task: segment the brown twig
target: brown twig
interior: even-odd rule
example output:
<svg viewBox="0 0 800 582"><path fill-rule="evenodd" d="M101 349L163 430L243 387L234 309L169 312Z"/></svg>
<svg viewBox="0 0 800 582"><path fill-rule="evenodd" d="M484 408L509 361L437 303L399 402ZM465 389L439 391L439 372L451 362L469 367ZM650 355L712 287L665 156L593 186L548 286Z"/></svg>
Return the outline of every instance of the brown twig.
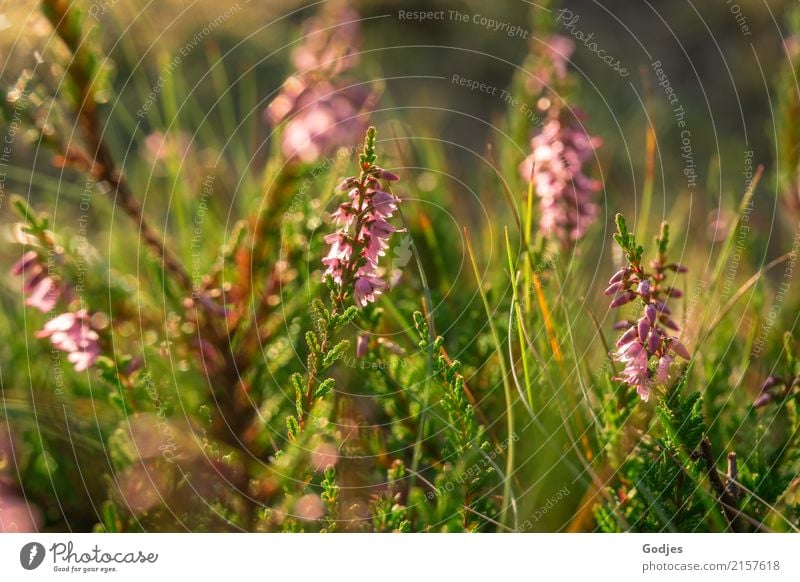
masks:
<svg viewBox="0 0 800 582"><path fill-rule="evenodd" d="M710 441L708 437L704 437L700 443L701 453L704 460L711 485L717 495L717 499L722 507L728 521L731 530L737 532L743 531L741 520L741 513L738 508L738 495L733 487L728 487L718 473ZM734 456L734 466L735 464L735 454Z"/></svg>
<svg viewBox="0 0 800 582"><path fill-rule="evenodd" d="M76 118L84 133L87 141L88 155L80 156L86 169L95 180L107 183L111 188L108 193L112 201L139 225L139 232L146 245L162 259L165 269L178 280L179 284L188 292L191 288L191 278L180 261L164 244L164 238L145 218L141 206L123 175L118 170L109 148L103 139L103 129L96 108L96 97L99 69L97 63L101 61L98 56L93 54L87 42L77 13L73 11L72 4L66 0L43 0L42 8L58 35L73 55L67 69L67 74L79 93L76 97L74 105ZM72 149L63 155L69 160Z"/></svg>

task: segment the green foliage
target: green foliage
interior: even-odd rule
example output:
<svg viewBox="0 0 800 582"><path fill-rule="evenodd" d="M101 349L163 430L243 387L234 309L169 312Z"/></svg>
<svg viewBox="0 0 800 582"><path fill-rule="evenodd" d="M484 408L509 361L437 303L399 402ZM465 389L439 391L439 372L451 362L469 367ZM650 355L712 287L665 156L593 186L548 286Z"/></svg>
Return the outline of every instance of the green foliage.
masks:
<svg viewBox="0 0 800 582"><path fill-rule="evenodd" d="M444 338L437 337L430 343L428 326L422 313L416 311L413 315L414 324L419 340L419 346L422 351L432 354L433 362L433 372L442 390L441 404L446 414L445 437L446 446L444 451L448 459L457 468L447 478L446 488L453 485L454 480L463 485L464 491L464 503L468 509L461 509L466 530L482 527L480 520L476 520L476 516L494 514L495 507L487 492L492 488L492 480L495 476L494 468L481 460L492 447L486 438L483 428L478 424L473 407L466 398L464 377L458 372L462 364L457 360L449 361L443 349Z"/></svg>
<svg viewBox="0 0 800 582"><path fill-rule="evenodd" d="M633 265L640 265L644 251L644 247L636 243L634 234L629 232L626 221L621 213L618 213L615 218L615 223L617 227L617 232L612 236L623 251L628 262ZM666 246L666 242L663 244Z"/></svg>
<svg viewBox="0 0 800 582"><path fill-rule="evenodd" d="M324 378L323 374L339 360L343 357L350 344L348 340L337 341L337 335L342 328L353 321L358 309L352 306L340 313L335 310L329 311L319 299L312 301L311 312L315 331L308 331L305 335L307 350L305 377L298 373L291 374L291 382L295 396L295 414L287 417L287 426L290 439L296 439L299 430L303 428L316 401L324 397L334 388L335 382L334 378Z"/></svg>
<svg viewBox="0 0 800 582"><path fill-rule="evenodd" d="M684 394L687 376L683 375L667 395L659 399L655 412L660 422L661 431L637 445L639 450L622 465L623 480L619 492L607 491L610 500L595 509L598 526L605 531L705 531L709 524L720 518L721 508L712 501L702 474L701 442L705 436L707 429L702 412L702 402L699 393Z"/></svg>
<svg viewBox="0 0 800 582"><path fill-rule="evenodd" d="M594 224L579 243L565 250L536 228L541 213L538 194L517 169L543 123L539 103L580 104L573 74L530 90L531 71L555 71L541 40L558 31L558 5L550 0L534 8L530 53L508 88L522 106L508 106L486 151L491 168L461 164L445 139L421 139L404 108L375 110L362 144L340 143L311 162L288 158L281 148L286 123L267 136L259 112L283 81L272 68L233 74L211 40L190 57L201 73L186 67L164 68L176 51L143 58L130 38L115 39L113 55L131 83L112 84L112 65L76 3L44 0L42 7L56 34L43 63L12 78L0 106L5 123L16 127L15 159L2 167L2 187L14 216L2 251L4 271L29 249L53 262L47 274L67 289L52 314L24 307L23 279L5 275L0 286L0 436L0 480L4 494L18 496L36 508L40 529L85 531L440 532L505 531L794 531L800 528L800 354L793 338L800 299L788 282L796 266L787 244L797 224L739 244L739 232L768 216L761 206L750 211L751 191L731 211L723 248L704 241L707 192L693 194L691 213L680 197L655 240L655 259L664 273L668 249L682 249L689 269L685 300L669 303L694 353L676 384L661 387L646 404L619 382L607 303L595 283L624 259L603 243L606 224ZM377 127L381 129L381 165L403 169L396 194L409 202L396 217L404 241L385 250L387 289L373 305L354 307L352 288L323 278L324 237L333 229L328 215L340 200L331 196L344 175L377 173ZM65 353L37 334L55 314L87 308L101 353L90 369L77 373ZM791 62L776 84L780 118L778 183L782 198L796 193L800 115ZM629 264L642 268L644 249L619 213L613 238ZM607 199L602 214L626 209L628 193ZM479 192L485 215L464 201L462 187ZM664 181L671 188L686 185L668 174L666 156ZM552 491L563 486L571 492L552 505ZM629 164L611 152L601 164ZM159 97L137 116L155 86ZM508 253L498 262L498 243Z"/></svg>
<svg viewBox="0 0 800 582"><path fill-rule="evenodd" d="M337 521L340 508L340 489L336 481L336 472L334 466L330 465L325 469L325 477L321 483L322 492L321 499L325 507L326 523L326 531L331 532L336 531Z"/></svg>
<svg viewBox="0 0 800 582"><path fill-rule="evenodd" d="M377 156L375 152L376 134L376 127L370 126L367 131L362 153L359 156L359 160L363 169L374 164L377 159Z"/></svg>

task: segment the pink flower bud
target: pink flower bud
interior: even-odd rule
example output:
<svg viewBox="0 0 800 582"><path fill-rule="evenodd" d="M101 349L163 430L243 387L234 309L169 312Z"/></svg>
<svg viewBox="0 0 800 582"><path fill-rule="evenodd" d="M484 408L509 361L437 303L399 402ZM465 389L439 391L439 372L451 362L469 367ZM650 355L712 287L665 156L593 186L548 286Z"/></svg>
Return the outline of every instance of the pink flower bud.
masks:
<svg viewBox="0 0 800 582"><path fill-rule="evenodd" d="M636 327L632 327L622 335L619 339L616 344L618 348L622 347L622 346L634 341L637 336L637 331Z"/></svg>
<svg viewBox="0 0 800 582"><path fill-rule="evenodd" d="M664 315L660 317L660 322L666 326L667 327L676 331L679 331L680 329L676 322L675 322L670 318Z"/></svg>
<svg viewBox="0 0 800 582"><path fill-rule="evenodd" d="M656 329L652 329L652 330L648 338L648 351L652 354L657 352L660 346L661 342L661 336Z"/></svg>
<svg viewBox="0 0 800 582"><path fill-rule="evenodd" d="M337 190L344 192L356 187L358 184L358 179L354 177L348 177L341 182L337 187Z"/></svg>
<svg viewBox="0 0 800 582"><path fill-rule="evenodd" d="M610 304L610 308L616 308L631 302L636 298L636 294L632 292L626 292L618 295Z"/></svg>
<svg viewBox="0 0 800 582"><path fill-rule="evenodd" d="M645 315L650 323L651 325L655 325L656 320L657 312L655 305L650 302L645 308Z"/></svg>
<svg viewBox="0 0 800 582"><path fill-rule="evenodd" d="M617 353L620 358L624 360L630 360L634 359L643 352L644 348L642 344L635 340L627 343L621 346ZM636 331L635 328L631 328L635 335Z"/></svg>
<svg viewBox="0 0 800 582"><path fill-rule="evenodd" d="M772 393L767 392L759 395L757 399L754 401L753 406L755 408L759 408L764 406L768 404L773 401L774 397Z"/></svg>
<svg viewBox="0 0 800 582"><path fill-rule="evenodd" d="M660 385L666 384L669 378L670 367L673 361L672 357L666 354L660 358L657 366L656 375L656 383Z"/></svg>
<svg viewBox="0 0 800 582"><path fill-rule="evenodd" d="M364 357L368 351L369 341L369 336L366 334L360 334L357 340L356 353L356 357L360 359Z"/></svg>
<svg viewBox="0 0 800 582"><path fill-rule="evenodd" d="M98 334L92 329L89 315L84 309L73 313L69 312L62 314L48 321L42 330L36 333L37 338L49 338L56 349L66 352L68 361L72 363L76 372L84 371L96 362L100 354Z"/></svg>
<svg viewBox="0 0 800 582"><path fill-rule="evenodd" d="M670 343L671 348L678 356L687 361L691 359L690 354L686 348L679 340L675 338L671 338Z"/></svg>
<svg viewBox="0 0 800 582"><path fill-rule="evenodd" d="M618 271L609 279L608 283L613 284L621 281L625 278L628 273L628 269L625 268Z"/></svg>
<svg viewBox="0 0 800 582"><path fill-rule="evenodd" d="M785 384L784 380L778 377L771 375L764 381L760 387L760 392L764 392L769 390L774 387Z"/></svg>
<svg viewBox="0 0 800 582"><path fill-rule="evenodd" d="M383 169L382 168L379 174L380 178L386 180L391 181L395 181L399 180L399 177L395 174L387 170Z"/></svg>
<svg viewBox="0 0 800 582"><path fill-rule="evenodd" d="M638 335L641 342L645 341L648 335L651 328L650 324L647 317L642 317L638 322Z"/></svg>
<svg viewBox="0 0 800 582"><path fill-rule="evenodd" d="M28 272L29 268L37 264L38 262L38 256L36 251L31 250L24 254L12 267L9 273L14 276L19 276L24 272Z"/></svg>

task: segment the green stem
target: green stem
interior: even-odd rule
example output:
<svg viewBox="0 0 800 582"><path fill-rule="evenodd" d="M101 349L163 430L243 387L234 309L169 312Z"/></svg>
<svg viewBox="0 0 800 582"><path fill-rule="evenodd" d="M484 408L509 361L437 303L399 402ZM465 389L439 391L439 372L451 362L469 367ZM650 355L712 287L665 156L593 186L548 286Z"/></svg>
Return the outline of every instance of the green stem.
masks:
<svg viewBox="0 0 800 582"><path fill-rule="evenodd" d="M511 492L511 478L514 468L514 426L512 392L508 377L509 373L503 353L499 336L493 320L491 309L483 289L480 274L473 250L465 226L464 233L468 252L476 279L478 288L487 316L488 323L501 369L506 407L506 411L508 434L508 451L506 461L506 473L503 485L503 495L502 506L499 521L505 525Z"/></svg>
<svg viewBox="0 0 800 582"><path fill-rule="evenodd" d="M532 386L527 358L526 345L524 340L523 321L518 298L517 285L515 274L516 270L513 263L509 238L507 227L505 233L506 248L507 252L509 271L512 288L512 299L517 325L517 332L520 349L520 357L523 367L523 374L529 407L533 410ZM511 362L512 367L515 362Z"/></svg>

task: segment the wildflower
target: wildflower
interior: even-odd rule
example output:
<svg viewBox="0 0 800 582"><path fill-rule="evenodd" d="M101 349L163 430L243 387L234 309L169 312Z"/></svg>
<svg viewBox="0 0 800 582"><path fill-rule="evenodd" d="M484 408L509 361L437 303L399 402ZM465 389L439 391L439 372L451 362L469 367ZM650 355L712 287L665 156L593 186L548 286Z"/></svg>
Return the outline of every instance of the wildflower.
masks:
<svg viewBox="0 0 800 582"><path fill-rule="evenodd" d="M666 285L666 271L681 273L687 270L680 265L666 262L666 249L668 245L668 229L666 224L662 225L661 234L657 240L659 256L650 264L652 271L646 271L641 263L642 247L636 245L632 235L628 233L623 217L617 215L618 232L614 238L625 252L628 265L614 274L609 281L609 286L605 291L605 295L615 295L609 307L614 308L631 303L637 299L642 306L641 316L636 320L625 320L614 326L623 331L611 356L625 367L617 379L636 389L642 401L648 401L652 388L669 384L671 369L676 357L686 360L690 359L690 353L677 337L669 335L665 327L679 331L678 325L668 316L672 313L667 304L667 300L678 295L677 290Z"/></svg>
<svg viewBox="0 0 800 582"><path fill-rule="evenodd" d="M41 262L36 251L30 250L21 259L14 264L10 272L14 276L21 276L23 280L23 291L27 296L25 304L46 313L52 310L61 295L61 288L48 273L47 269Z"/></svg>
<svg viewBox="0 0 800 582"><path fill-rule="evenodd" d="M385 254L390 236L399 230L388 221L398 209L399 199L382 188L381 181L396 181L398 177L374 164L375 129L371 127L368 131L363 153L360 158L362 170L359 177L350 177L342 182L338 189L347 192L350 202L343 203L331 216L332 222L339 227L337 231L326 236L324 240L329 246L328 254L322 261L326 268L325 275L337 288L335 293L337 301L341 303L351 291L356 304L363 307L376 300L379 295L388 290L389 286L379 273L379 259Z"/></svg>
<svg viewBox="0 0 800 582"><path fill-rule="evenodd" d="M41 338L49 337L54 347L68 353L67 359L74 365L74 369L78 372L86 370L96 362L100 353L98 340L99 336L91 327L88 314L85 309L75 312L69 312L59 315L47 322L42 330L37 332L36 337Z"/></svg>
<svg viewBox="0 0 800 582"><path fill-rule="evenodd" d="M776 396L776 389L780 389L785 385L785 381L779 377L769 376L762 384L759 390L759 394L753 405L756 408L761 407L773 401Z"/></svg>
<svg viewBox="0 0 800 582"><path fill-rule="evenodd" d="M358 336L356 351L356 357L360 359L364 357L367 353L370 341L369 334L363 333Z"/></svg>
<svg viewBox="0 0 800 582"><path fill-rule="evenodd" d="M772 402L782 402L788 397L793 394L800 394L800 374L793 378L791 377L782 377L771 375L764 380L760 387L758 396L752 405L756 408L760 408Z"/></svg>
<svg viewBox="0 0 800 582"><path fill-rule="evenodd" d="M560 240L565 247L580 239L599 214L599 207L594 198L602 187L601 183L584 174L583 165L594 156L595 149L603 143L598 137L589 136L575 121L569 122L558 111L554 110L550 118L540 133L534 136L531 142L532 152L519 167L523 179L533 181L534 190L540 200L541 216L538 229L545 236L550 236Z"/></svg>
<svg viewBox="0 0 800 582"><path fill-rule="evenodd" d="M191 138L184 132L180 131L176 133L166 133L159 131L154 131L146 136L144 143L145 148L144 151L145 156L151 163L162 162L172 157L185 161L191 150Z"/></svg>
<svg viewBox="0 0 800 582"><path fill-rule="evenodd" d="M338 12L334 11L322 17L309 20L304 27L304 43L293 52L293 62L298 72L286 80L278 96L270 103L264 116L273 128L284 122L281 150L288 160L309 163L331 152L341 143L355 143L366 129L366 117L362 114L372 109L376 95L370 88L360 85L340 74L356 64L360 35L357 13L349 8Z"/></svg>
<svg viewBox="0 0 800 582"><path fill-rule="evenodd" d="M370 302L374 302L381 293L389 287L381 278L368 275L364 275L357 278L354 285L354 294L356 303L362 306L366 306Z"/></svg>
<svg viewBox="0 0 800 582"><path fill-rule="evenodd" d="M332 4L321 15L310 18L303 23L300 37L305 41L292 53L292 60L295 67L299 72L318 71L322 70L330 74L336 74L353 66L358 62L359 47L361 43L360 19L357 11L346 6Z"/></svg>
<svg viewBox="0 0 800 582"><path fill-rule="evenodd" d="M526 90L532 95L537 96L547 89L558 91L552 86L557 83L562 83L567 79L568 73L567 65L575 49L575 41L562 35L553 34L542 41L534 40L537 44L533 48L529 57L523 68L530 73L525 80Z"/></svg>

